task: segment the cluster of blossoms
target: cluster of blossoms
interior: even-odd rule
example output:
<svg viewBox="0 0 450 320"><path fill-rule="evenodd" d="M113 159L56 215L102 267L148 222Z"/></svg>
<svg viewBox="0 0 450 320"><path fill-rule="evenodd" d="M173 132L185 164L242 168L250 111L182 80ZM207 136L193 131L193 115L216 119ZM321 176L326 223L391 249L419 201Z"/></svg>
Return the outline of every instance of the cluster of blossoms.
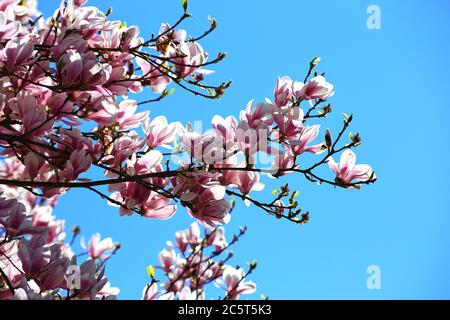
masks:
<svg viewBox="0 0 450 320"><path fill-rule="evenodd" d="M256 262L251 263L247 272L242 268L229 265L227 263L233 255L230 251L227 255L227 250L238 241L245 232L245 228L241 229L239 234L234 236L232 242L227 243L223 227L206 228L202 238L199 223L194 222L188 229L175 233L175 243L168 242L169 247L160 252L159 257L160 265L156 267L150 266L148 272L152 280L144 289L142 300L205 300L206 286L213 284L225 292L223 299L236 300L243 294L250 294L256 292L256 285L247 279L257 266ZM155 277L155 269L161 272L167 280L161 284Z"/></svg>
<svg viewBox="0 0 450 320"><path fill-rule="evenodd" d="M5 157L16 158L26 165L26 174L18 181L8 181L9 185L24 186L37 190L46 198L62 194L72 187L86 188L99 194L113 205L119 206L121 215L139 214L151 218L169 219L176 211L178 202L187 207L189 214L205 225L212 226L230 221L231 198L236 196L248 202L259 203L249 197L250 192L262 190L261 173L277 177L296 172L302 174L310 180L324 182L347 188L355 188L376 178L368 165L355 165L355 156L352 151L345 152L339 165L332 160L332 155L356 146L360 143L359 135L353 136L353 141L342 148L335 148L352 118L346 120L344 128L334 142L328 131L324 141L312 144L319 134L319 125L306 125L308 119L322 117L332 111L330 106L320 107L321 103L333 95L333 87L320 74L308 79L318 60L311 61L311 69L304 82L295 82L287 77L279 78L275 89L274 102L268 101L254 105L251 101L238 118L215 116L212 121L212 129L202 134L190 124L168 123L164 115L150 119L148 111L137 111L141 103L128 99L128 94L140 92L146 87L161 95L157 100L168 95L167 87L171 82L197 94L218 97L229 84L223 84L215 88L201 83L209 72L201 67L219 61L223 56L206 63L208 56L194 37L187 39L187 32L163 24L157 36L147 40L140 38L138 27L126 27L118 21L110 21L97 8L84 6L84 1L64 1L52 18L42 23L21 23L13 13L20 10L22 22L24 10L13 9L17 2L12 1L4 8L0 56L2 77L0 81L0 141ZM264 206L267 212L298 222L304 221L297 217L300 213L292 204L284 205L281 198ZM327 151L325 157L313 166L305 169L298 162L304 152L319 154ZM109 180L95 182L80 176L92 167L103 168ZM319 178L313 170L326 162L336 174L334 181ZM262 152L270 159L270 168L257 166L256 158ZM109 195L99 191L96 186L109 185ZM166 159L162 152L164 148L173 150ZM305 101L311 108L306 112L300 105ZM201 90L207 90L208 94L195 91L192 87ZM318 108L323 108L320 114L312 114ZM186 11L180 21L190 16ZM28 9L29 14L35 14L35 9ZM216 26L212 19L211 28Z"/></svg>
<svg viewBox="0 0 450 320"><path fill-rule="evenodd" d="M137 214L149 218L168 219L174 215L179 206L185 207L190 215L205 227L213 228L228 223L236 198L258 207L270 215L300 224L306 223L310 215L298 208L297 194L286 185L273 192L275 198L270 201L257 201L252 193L263 190L262 176L280 178L289 174L298 174L310 181L348 189L356 189L377 179L370 165L357 165L354 149L361 144L361 135L349 133L350 141L343 141L354 116L345 116L343 128L335 136L327 129L320 138L320 125L308 123L325 117L333 110L327 100L334 95L334 87L315 71L319 58L313 59L303 83L284 77L278 79L273 98L260 103L250 102L237 118L214 116L210 130L204 132L194 124L169 123L164 116L151 116L144 106L168 97L176 87L206 98L220 98L230 84L211 85L204 82L211 71L206 68L219 62L226 56L221 52L212 60L198 42L216 28L216 20L210 19L210 29L199 37L188 37L187 32L177 27L191 15L187 11L187 1L183 1L184 14L172 26L163 22L158 33L147 38L141 37L139 28L108 19L110 12L105 14L95 7L86 6L86 0L66 0L47 21L38 12L35 1L3 0L0 5L0 150L7 173L0 176L0 186L6 190L0 199L0 223L4 231L0 261L2 294L32 298L37 291L53 298L65 289L68 268L76 262L62 236L62 223L52 218L51 211L57 198L72 188L81 188L95 193L119 209L121 215ZM75 292L69 288L67 298L93 298L115 296L103 276L104 263L118 248L109 240L101 241L97 234L84 247L90 258L80 266L82 272L81 289ZM229 299L254 288L244 283L242 269L224 268L219 264L214 272L208 267L208 282L223 278ZM173 249L164 252L170 264L180 266L165 270L169 278L167 293L176 296L186 286L170 280L179 268L191 262L172 257ZM184 296L203 296L202 276L182 292ZM131 100L130 95L148 90L156 97L143 101ZM85 175L95 167L104 171L105 180L94 180ZM205 243L187 242L194 260ZM332 178L319 176L318 169L329 165ZM205 239L219 237L222 229L206 233ZM154 282L146 291L161 296ZM305 153L313 154L317 160L308 165ZM340 164L332 159L340 154ZM236 290L229 289L237 282Z"/></svg>
<svg viewBox="0 0 450 320"><path fill-rule="evenodd" d="M74 228L72 240L68 243L65 242L64 221L56 219L52 213L57 201L57 197L46 199L39 197L24 189L0 186L0 299L16 299L20 300L37 299L65 299L70 300L77 299L112 299L119 293L118 289L110 287L108 280L104 277L105 263L118 249L118 245L113 243L110 238L100 241L100 235L94 235L85 247L88 258L77 266L77 257L71 247L76 237L80 232L79 228ZM0 169L0 177L5 178L18 178L24 171L24 167L19 161L7 159Z"/></svg>

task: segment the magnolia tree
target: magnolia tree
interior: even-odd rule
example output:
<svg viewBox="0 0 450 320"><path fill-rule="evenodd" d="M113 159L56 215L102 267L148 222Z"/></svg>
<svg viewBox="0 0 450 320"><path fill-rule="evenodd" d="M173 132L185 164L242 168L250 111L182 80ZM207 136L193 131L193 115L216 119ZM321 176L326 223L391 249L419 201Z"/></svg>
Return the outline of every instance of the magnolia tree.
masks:
<svg viewBox="0 0 450 320"><path fill-rule="evenodd" d="M199 43L216 28L216 21L210 18L210 28L198 36L191 36L179 26L190 17L186 1L181 2L184 10L178 21L170 25L164 22L156 34L140 35L139 28L108 19L111 11L105 13L81 0L63 1L52 17L46 19L37 11L36 1L1 0L0 7L0 144L2 159L0 174L0 299L111 299L117 295L119 289L111 287L104 274L106 262L121 248L109 238L102 240L98 233L86 243L82 240L82 253L71 249L81 230L73 227L68 238L64 230L64 223L51 214L59 198L71 189L79 188L96 194L118 209L121 216L139 215L151 219L170 219L182 206L195 221L189 229L175 234L175 240L159 254L160 265L147 268L151 281L144 290L142 299L203 299L207 285L215 285L225 290L221 298L236 299L257 289L248 277L256 267L256 262L250 263L246 269L229 265L232 254L229 249L245 232L245 227L227 243L222 226L230 221L235 203L240 200L275 218L301 225L309 221L309 214L298 207L297 196L283 181L273 193L273 199L259 199L253 195L264 188L261 177L280 179L287 175L298 175L311 182L347 189L356 189L376 181L375 174L369 165L356 164L354 149L361 144L360 135L348 132L353 116L344 115L342 128L333 134L328 130L320 133L320 124L314 124L333 112L328 99L334 95L333 85L315 70L320 59L313 59L302 82L286 77L277 78L273 98L260 103L250 102L238 117L213 117L210 130L203 132L198 124L169 123L163 115L149 117L149 106L171 95L176 87L207 99L219 99L231 83L210 84L207 80L213 66L225 58L224 52L211 58ZM154 97L144 101L134 100L132 96L145 90L152 92ZM104 170L105 179L89 178L92 167ZM305 153L315 154L315 160L304 158ZM322 167L331 168L327 175Z"/></svg>

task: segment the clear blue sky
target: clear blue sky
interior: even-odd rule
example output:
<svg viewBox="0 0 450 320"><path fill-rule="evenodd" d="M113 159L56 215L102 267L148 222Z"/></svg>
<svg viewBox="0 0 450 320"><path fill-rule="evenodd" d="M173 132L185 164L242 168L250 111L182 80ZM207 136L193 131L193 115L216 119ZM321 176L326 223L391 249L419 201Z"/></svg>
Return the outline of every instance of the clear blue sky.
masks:
<svg viewBox="0 0 450 320"><path fill-rule="evenodd" d="M325 123L332 128L341 121L340 112L355 113L354 129L362 134L365 143L358 151L359 162L372 164L379 177L378 184L359 191L334 190L325 186L320 187L292 177L286 180L300 189L302 206L311 211L311 224L300 227L268 217L255 208L238 206L227 229L229 234L241 225L249 226L249 232L236 248L237 262L259 260L259 267L252 278L258 285L258 291L273 299L346 298L388 299L395 298L450 298L449 282L450 274L450 215L447 183L450 179L447 161L449 153L448 119L450 115L447 96L450 91L448 74L450 50L448 39L450 24L448 17L450 5L447 1L390 0L244 1L200 1L190 0L190 11L196 17L186 25L190 31L198 33L208 26L207 16L211 15L219 21L218 31L202 42L209 52L228 51L228 57L216 70L215 80L234 80L233 86L221 101L206 101L179 91L160 104L151 106L152 116L166 114L170 121L209 121L213 115L237 115L250 99L262 100L271 96L276 77L284 74L302 80L308 63L313 56L322 56L320 68L336 86L336 95L331 99L335 111ZM113 284L121 287L120 299L139 298L143 287L147 281L146 266L156 262L157 254L176 231L189 225L191 220L181 208L171 221L144 220L138 217L120 218L116 209L108 206L94 195L84 191L73 191L62 198L55 214L67 220L68 226L80 225L86 237L97 231L122 243L123 249L109 265L107 272ZM110 1L89 1L106 11L110 5L114 8L113 17L126 21L128 25L139 25L144 36L157 31L161 21L174 22L181 12L179 0L162 1L114 0ZM382 290L372 292L366 288L366 268L373 264L380 265L382 272ZM367 30L366 25L366 8L371 4L380 5L382 15L382 30ZM40 1L41 8L48 15L59 2L55 0ZM260 197L268 196L275 185L269 184Z"/></svg>

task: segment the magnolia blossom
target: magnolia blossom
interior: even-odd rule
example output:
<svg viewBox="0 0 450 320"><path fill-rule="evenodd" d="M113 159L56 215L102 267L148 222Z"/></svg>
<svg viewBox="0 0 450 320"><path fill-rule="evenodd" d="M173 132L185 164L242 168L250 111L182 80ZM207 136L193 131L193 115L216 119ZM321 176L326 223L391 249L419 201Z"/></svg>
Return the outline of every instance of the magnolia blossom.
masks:
<svg viewBox="0 0 450 320"><path fill-rule="evenodd" d="M73 299L112 299L118 294L117 288L111 288L103 274L97 272L100 266L96 265L86 268L86 264L79 267L82 272L81 284L86 286L80 291L72 291L67 296L69 267L76 267L75 255L69 244L65 242L64 221L56 219L52 212L57 202L57 197L50 199L42 198L22 188L2 186L0 198L0 233L3 233L0 245L0 267L14 288L14 295L5 279L0 276L0 299L38 300ZM0 178L9 179L25 176L26 167L20 162L7 159L0 169ZM90 241L94 252L102 249L103 242ZM84 279L90 279L87 283ZM60 293L64 290L64 294Z"/></svg>
<svg viewBox="0 0 450 320"><path fill-rule="evenodd" d="M21 23L18 21L8 21L6 16L5 13L0 11L0 39L10 39L16 36L19 32L21 28Z"/></svg>
<svg viewBox="0 0 450 320"><path fill-rule="evenodd" d="M137 102L133 100L125 100L117 104L112 104L106 103L103 105L103 109L99 111L94 114L89 116L89 119L96 121L99 125L108 125L117 124L120 129L129 129L138 127L148 116L149 112L144 112L136 113L137 107Z"/></svg>
<svg viewBox="0 0 450 320"><path fill-rule="evenodd" d="M145 218L170 219L182 206L196 222L188 229L176 234L175 242L159 256L167 280L159 288L152 283L143 296L147 299L197 299L205 297L204 286L224 278L229 299L252 290L241 270L227 267L225 259L216 261L214 254L222 253L235 242L227 243L222 226L230 221L235 201L241 199L262 209L271 216L297 223L305 220L287 185L274 193L275 199L256 199L255 192L263 189L262 179L266 173L277 179L288 173L294 173L335 186L346 187L373 182L375 177L369 165L355 165L355 156L348 148L358 146L359 136L351 136L352 144L346 144L342 134L330 146L330 133L325 134L325 143L314 142L319 135L319 124L312 123L330 112L320 103L334 95L334 87L322 76L314 76L313 63L304 84L285 76L278 79L274 92L274 101L249 102L238 116L213 116L210 127L204 131L190 124L169 123L163 115L149 119L148 103L156 103L173 93L171 85L199 96L218 99L229 86L229 82L216 85L204 83L208 71L203 66L216 64L226 55L220 54L212 62L200 41L215 28L215 21L211 21L211 29L200 36L191 36L178 26L189 16L185 5L183 17L173 27L164 22L154 36L144 39L139 28L114 20L94 6L86 6L86 0L63 0L51 18L42 17L36 7L36 1L2 0L0 6L0 140L2 158L0 169L0 217L1 251L9 253L11 260L1 259L0 266L9 281L0 279L0 299L112 299L119 291L110 287L104 275L104 265L118 248L110 238L102 239L96 233L84 247L89 259L77 262L76 257L84 256L70 248L81 229L74 227L71 241L67 242L63 222L52 214L58 198L74 187L93 192L118 209L121 216L138 215ZM67 272L77 266L82 274L80 288L74 289L67 284ZM319 178L317 171L327 162L336 175L335 182ZM344 151L339 166L326 154L324 159L317 156L326 149ZM136 100L129 96L148 90L151 97ZM104 179L87 175L93 170L102 170ZM317 157L309 165L305 152ZM259 163L260 155L269 160L263 166ZM209 259L204 259L205 250L214 253ZM202 237L199 224L207 229ZM351 121L347 117L343 131ZM290 197L288 206L281 205Z"/></svg>
<svg viewBox="0 0 450 320"><path fill-rule="evenodd" d="M166 117L161 116L154 118L151 122L149 118L143 123L142 128L146 136L146 140L147 144L150 148L154 148L160 146L169 147L169 144L175 140L175 135L178 129L179 125L178 123L174 123L168 124Z"/></svg>
<svg viewBox="0 0 450 320"><path fill-rule="evenodd" d="M87 247L83 238L81 241L81 247L89 253L91 259L103 259L118 246L113 242L112 238L106 238L102 240L100 234L96 233L90 238Z"/></svg>
<svg viewBox="0 0 450 320"><path fill-rule="evenodd" d="M223 283L226 287L228 297L233 300L238 299L241 294L250 294L256 292L256 286L253 282L249 281L243 281L245 274L244 269L240 268L236 268L229 266L223 271Z"/></svg>
<svg viewBox="0 0 450 320"><path fill-rule="evenodd" d="M137 58L136 62L142 70L143 76L145 80L145 84L149 86L154 93L160 93L164 91L171 82L171 79L166 74L162 73L160 69L143 59ZM161 64L161 61L157 62Z"/></svg>
<svg viewBox="0 0 450 320"><path fill-rule="evenodd" d="M320 125L315 125L313 126L308 126L302 127L301 131L297 137L290 141L290 148L295 155L300 155L306 152L316 154L318 154L324 151L324 143L321 143L313 145L308 145L314 140L315 140L319 133Z"/></svg>
<svg viewBox="0 0 450 320"><path fill-rule="evenodd" d="M174 63L176 68L176 71L184 78L192 75L196 72L205 73L209 73L208 71L200 69L205 62L208 58L208 55L200 44L196 42L184 42L179 45L179 50L181 53L182 57L174 59Z"/></svg>
<svg viewBox="0 0 450 320"><path fill-rule="evenodd" d="M82 88L89 89L107 82L110 72L110 66L105 66L99 63L94 53L90 52L81 54L73 50L68 50L66 54L63 55L58 63L58 65L60 72L60 80L63 86L73 89L77 89Z"/></svg>
<svg viewBox="0 0 450 320"><path fill-rule="evenodd" d="M186 230L176 232L175 235L176 245L178 249L182 252L185 252L188 246L190 245L194 245L194 246L198 244L200 240L200 229L198 223L194 222L193 222L190 227Z"/></svg>
<svg viewBox="0 0 450 320"><path fill-rule="evenodd" d="M356 165L356 156L354 152L350 150L346 150L346 151L342 153L339 164L336 163L333 158L330 157L328 160L328 164L330 168L336 175L336 183L343 186L347 186L351 184L355 181L365 181L374 178L374 173L372 169L369 165L365 164ZM357 185L349 187L356 188L360 188L360 186Z"/></svg>
<svg viewBox="0 0 450 320"><path fill-rule="evenodd" d="M225 290L224 296L228 299L238 299L240 294L253 293L256 287L253 282L245 280L257 265L252 266L247 276L243 270L234 268L227 263L231 256L222 257L228 248L239 240L239 236L233 236L233 242L228 244L223 227L205 228L202 237L198 223L193 223L188 229L179 231L175 234L176 242L175 247L169 240L168 247L161 251L158 257L159 263L156 267L150 266L147 270L152 281L143 288L142 300L202 300L206 297L208 286L213 284ZM162 274L165 280L158 281L157 275Z"/></svg>
<svg viewBox="0 0 450 320"><path fill-rule="evenodd" d="M295 94L297 98L305 100L325 100L331 97L334 93L334 86L326 81L325 77L319 75L310 80L309 82L302 86L298 84Z"/></svg>
<svg viewBox="0 0 450 320"><path fill-rule="evenodd" d="M260 177L259 173L254 172L250 171L249 172L243 171L239 171L238 173L238 177L239 181L238 186L239 190L245 195L249 194L251 190L252 191L260 191L264 189L264 185L260 181L259 183Z"/></svg>

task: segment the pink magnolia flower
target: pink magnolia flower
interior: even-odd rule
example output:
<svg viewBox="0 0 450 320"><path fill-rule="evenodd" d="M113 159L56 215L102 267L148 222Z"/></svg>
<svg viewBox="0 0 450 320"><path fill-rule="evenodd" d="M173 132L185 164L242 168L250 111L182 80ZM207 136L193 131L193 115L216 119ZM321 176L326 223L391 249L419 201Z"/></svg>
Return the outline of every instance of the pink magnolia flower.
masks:
<svg viewBox="0 0 450 320"><path fill-rule="evenodd" d="M145 217L150 218L169 219L176 213L176 205L171 205L169 198L154 191L148 186L153 186L158 191L163 188L168 184L168 180L161 178L151 178L146 180L147 185L134 182L128 182L110 186L109 191L115 191L110 197L117 202L108 203L113 206L119 206L117 203L123 204L120 207L120 215L132 215L134 210L139 209L141 214ZM140 158L129 161L127 171L129 175L141 175L153 172L159 172L163 170L161 165L162 155L159 151L152 150Z"/></svg>
<svg viewBox="0 0 450 320"><path fill-rule="evenodd" d="M29 178L33 179L37 177L41 168L45 162L44 157L35 153L36 152L29 152L25 157L24 161L25 167L25 169L28 174Z"/></svg>
<svg viewBox="0 0 450 320"><path fill-rule="evenodd" d="M317 99L322 100L326 100L334 94L334 86L326 81L326 79L322 76L316 76L303 86L304 87L298 86L298 87L295 93L296 97L300 99L307 100L315 100Z"/></svg>
<svg viewBox="0 0 450 320"><path fill-rule="evenodd" d="M214 194L210 189L204 188L206 189L201 190L195 202L190 205L188 210L191 215L204 225L210 226L214 226L218 224L228 224L231 218L230 213L231 207L227 199L223 198L217 200Z"/></svg>
<svg viewBox="0 0 450 320"><path fill-rule="evenodd" d="M179 45L179 49L183 57L179 57L172 59L176 69L176 72L180 74L182 78L185 78L192 75L196 72L202 72L201 68L208 58L208 54L204 51L201 45L196 42L184 42Z"/></svg>
<svg viewBox="0 0 450 320"><path fill-rule="evenodd" d="M171 56L175 54L179 44L184 43L187 37L187 31L182 29L176 30L170 30L171 26L167 23L162 23L160 27L159 34L159 40L157 46L159 51L164 54Z"/></svg>
<svg viewBox="0 0 450 320"><path fill-rule="evenodd" d="M98 124L106 126L116 124L122 130L124 130L138 127L148 116L149 112L145 111L140 113L135 113L137 109L137 102L133 100L124 100L118 104L106 103L103 105L103 109L89 116L89 119L97 122Z"/></svg>
<svg viewBox="0 0 450 320"><path fill-rule="evenodd" d="M240 114L240 118L241 122L247 122L249 127L256 130L261 129L267 129L273 123L272 114L274 110L274 106L268 103L258 103L253 109L253 99L247 105L245 109Z"/></svg>
<svg viewBox="0 0 450 320"><path fill-rule="evenodd" d="M328 160L328 164L330 168L336 175L336 183L345 187L348 187L348 185L355 181L365 181L370 179L374 177L374 173L372 169L369 165L365 164L356 165L356 156L354 152L350 150L347 150L342 153L339 164L337 164L331 156ZM351 187L355 188L361 188L357 185Z"/></svg>
<svg viewBox="0 0 450 320"><path fill-rule="evenodd" d="M174 268L174 265L177 260L177 256L175 250L172 248L167 248L160 252L160 253L158 258L164 271L168 273L169 272Z"/></svg>
<svg viewBox="0 0 450 320"><path fill-rule="evenodd" d="M58 244L54 244L50 246L46 246L46 239L42 236L35 236L28 240L22 240L19 244L19 248L18 255L21 261L23 272L29 276L40 280L40 286L44 291L56 288L63 285L65 272L70 263L69 259L61 255L61 246Z"/></svg>
<svg viewBox="0 0 450 320"><path fill-rule="evenodd" d="M15 36L19 34L21 27L21 23L18 21L8 21L7 17L6 17L5 13L0 11L0 39L5 40L14 38Z"/></svg>
<svg viewBox="0 0 450 320"><path fill-rule="evenodd" d="M190 227L186 230L180 231L175 233L175 239L177 248L182 252L185 252L189 244L190 245L194 245L194 246L198 244L200 240L200 230L199 226L197 222L193 222Z"/></svg>
<svg viewBox="0 0 450 320"><path fill-rule="evenodd" d="M293 140L300 135L303 127L304 111L298 107L283 107L276 110L273 114L273 118L278 127L278 131L275 131L274 136L281 141L289 140Z"/></svg>
<svg viewBox="0 0 450 320"><path fill-rule="evenodd" d="M158 93L162 93L167 87L171 83L171 79L164 73L160 71L165 69L159 68L140 58L136 58L136 62L141 69L143 74L143 78L145 79L145 84L151 88L153 92ZM157 61L157 63L161 64L161 61Z"/></svg>
<svg viewBox="0 0 450 320"><path fill-rule="evenodd" d="M106 282L103 287L99 290L97 291L96 298L100 300L115 300L117 295L120 293L120 289L116 287L112 287L110 282Z"/></svg>
<svg viewBox="0 0 450 320"><path fill-rule="evenodd" d="M18 240L13 242L7 243L0 245L0 250L3 254L0 255L0 267L13 286L16 288L24 282L24 278L19 269L15 268L14 265L20 265L20 260L17 255L18 247L17 249ZM0 300L12 299L12 294L7 286L0 286Z"/></svg>
<svg viewBox="0 0 450 320"><path fill-rule="evenodd" d="M175 140L175 136L178 130L179 124L177 123L172 123L168 124L166 117L161 116L154 118L151 122L149 118L143 123L142 128L146 136L147 145L151 148L154 148L159 146L168 147L170 148L169 144L170 144Z"/></svg>
<svg viewBox="0 0 450 320"><path fill-rule="evenodd" d="M60 76L60 80L63 86L69 89L76 90L85 90L95 88L96 86L104 84L108 80L111 70L111 66L101 64L97 59L96 55L92 52L80 54L74 50L68 50L68 52L62 56L58 63L58 67Z"/></svg>
<svg viewBox="0 0 450 320"><path fill-rule="evenodd" d="M219 179L221 175L217 173L211 173L199 171L195 171L183 176L179 176L171 180L174 187L173 193L180 196L180 198L187 207L190 215L196 219L202 224L208 226L214 226L218 224L225 224L229 222L230 218L230 211L231 207L228 201L225 197L226 193L225 187L221 185Z"/></svg>
<svg viewBox="0 0 450 320"><path fill-rule="evenodd" d="M216 251L222 250L228 246L228 244L225 237L225 229L222 227L219 227L215 228L206 236L207 244L215 247Z"/></svg>
<svg viewBox="0 0 450 320"><path fill-rule="evenodd" d="M158 288L158 284L155 282L151 284L146 286L143 291L142 297L142 301L143 300L147 301L156 300L158 296L160 293Z"/></svg>
<svg viewBox="0 0 450 320"><path fill-rule="evenodd" d="M15 201L10 201L0 198L0 202L4 202L5 204L1 206L6 208L0 212L0 224L6 231L9 236L16 237L25 235L30 234L39 234L45 232L47 228L35 227L32 223L30 217L26 215L25 211L25 206L21 202Z"/></svg>
<svg viewBox="0 0 450 320"><path fill-rule="evenodd" d="M79 128L75 128L71 130L67 129L60 129L59 136L52 136L52 141L57 142L60 149L71 153L76 150L85 150L86 154L90 156L94 160L99 158L99 154L101 151L101 147L99 143L94 143L91 139L84 137Z"/></svg>
<svg viewBox="0 0 450 320"><path fill-rule="evenodd" d="M302 127L300 134L295 139L290 141L290 147L292 151L295 155L300 155L306 152L312 153L314 154L318 154L324 151L324 143L321 143L313 145L309 145L319 134L320 125L315 125L313 126L308 126Z"/></svg>
<svg viewBox="0 0 450 320"><path fill-rule="evenodd" d="M273 167L272 165L273 173L277 177L286 175L293 172L286 171L293 168L295 164L294 161L294 155L289 151L279 151L274 160Z"/></svg>
<svg viewBox="0 0 450 320"><path fill-rule="evenodd" d="M234 116L230 116L224 119L224 118L218 115L215 115L212 119L212 126L216 131L218 133L225 139L225 142L232 142L232 143L236 141L237 137L236 131L238 126L238 122L236 118Z"/></svg>
<svg viewBox="0 0 450 320"><path fill-rule="evenodd" d="M86 246L83 238L81 241L81 247L87 251L93 260L98 259L103 259L116 248L117 245L113 242L112 238L106 238L102 240L100 234L96 232L91 238Z"/></svg>
<svg viewBox="0 0 450 320"><path fill-rule="evenodd" d="M69 100L67 94L58 94L54 93L46 100L42 100L42 103L47 106L49 111L56 119L60 119L66 124L70 126L77 126L81 125L80 119L74 114L76 109L74 103Z"/></svg>
<svg viewBox="0 0 450 320"><path fill-rule="evenodd" d="M30 63L34 49L34 47L29 38L26 37L22 38L18 38L8 41L4 49L0 51L0 60L5 66L8 71L13 72L21 71L25 71L24 67ZM2 12L0 12L0 26L1 22Z"/></svg>
<svg viewBox="0 0 450 320"><path fill-rule="evenodd" d="M140 32L139 28L135 26L132 26L128 28L121 28L120 41L121 39L120 48L125 51L131 48L137 48L143 43L143 39L138 37Z"/></svg>
<svg viewBox="0 0 450 320"><path fill-rule="evenodd" d="M108 80L105 84L105 87L114 94L120 96L127 96L128 92L137 93L141 92L143 88L142 87L141 82L134 80L137 78L134 76L129 77L128 71L126 67L121 65L114 65L111 71L110 76Z"/></svg>
<svg viewBox="0 0 450 320"><path fill-rule="evenodd" d="M110 154L106 156L101 161L108 164L115 169L120 169L123 162L130 158L140 150L141 150L145 143L145 140L140 138L136 131L132 131L116 140L112 146L110 150ZM115 175L108 171L104 173L111 178Z"/></svg>
<svg viewBox="0 0 450 320"><path fill-rule="evenodd" d="M214 167L220 169L222 169L221 171L222 175L219 179L221 185L226 186L234 187L238 185L239 183L239 171L235 170L224 170L224 169L229 168L245 168L245 163L238 164L235 157L234 157L227 159L227 162L223 163L215 163Z"/></svg>
<svg viewBox="0 0 450 320"><path fill-rule="evenodd" d="M61 253L60 249L56 249L57 253L53 252L49 262L45 267L41 269L39 276L39 286L41 291L46 291L60 288L62 286L65 284L65 273L70 263L69 258L61 257ZM56 246L55 248L60 248Z"/></svg>
<svg viewBox="0 0 450 320"><path fill-rule="evenodd" d="M84 300L88 299L93 300L97 298L100 299L108 298L109 297L102 296L96 297L103 289L108 283L108 279L104 277L104 268L98 272L96 264L92 259L87 259L80 267L80 288L76 290L77 295L77 299ZM72 265L76 265L76 259L74 256L72 263ZM76 292L71 292L72 294Z"/></svg>
<svg viewBox="0 0 450 320"><path fill-rule="evenodd" d="M256 286L253 282L249 281L243 281L245 275L245 271L241 268L237 269L231 266L227 266L223 273L223 283L225 284L227 292L229 298L233 300L238 299L241 294L250 294L256 292Z"/></svg>
<svg viewBox="0 0 450 320"><path fill-rule="evenodd" d="M46 112L43 106L39 104L39 102L36 97L30 95L22 94L15 98L14 98L9 101L9 105L14 114L12 117L17 118L21 120L22 124L21 126L15 126L18 132L23 133L32 133L32 135L36 136L48 133L51 129L53 125L53 121L48 121Z"/></svg>
<svg viewBox="0 0 450 320"><path fill-rule="evenodd" d="M290 77L286 76L278 78L274 92L275 104L279 107L287 106L290 101L293 97L293 82Z"/></svg>
<svg viewBox="0 0 450 320"><path fill-rule="evenodd" d="M0 11L3 11L8 19L12 21L16 21L24 23L28 23L33 17L37 17L40 13L37 9L37 0L29 0L25 1L15 0L2 0L0 3Z"/></svg>
<svg viewBox="0 0 450 320"><path fill-rule="evenodd" d="M53 55L58 59L60 58L69 51L76 52L81 53L79 54L85 53L89 45L82 35L76 33L74 34L64 35L64 38L60 41L59 41L57 45L52 48Z"/></svg>
<svg viewBox="0 0 450 320"><path fill-rule="evenodd" d="M65 233L63 232L65 221L61 220L56 220L55 216L51 214L53 209L49 204L44 206L37 206L33 208L31 212L32 214L32 222L33 226L38 227L42 227L47 228L47 243L51 243L57 241L64 241Z"/></svg>
<svg viewBox="0 0 450 320"><path fill-rule="evenodd" d="M214 131L210 130L202 134L194 131L192 124L188 123L185 128L179 125L179 133L182 146L192 158L200 162L211 164L221 161L225 158L224 139Z"/></svg>
<svg viewBox="0 0 450 320"><path fill-rule="evenodd" d="M251 171L239 171L238 176L239 180L238 187L241 192L245 195L249 194L252 191L260 191L264 189L264 185L260 181L259 183L260 177L259 173Z"/></svg>
<svg viewBox="0 0 450 320"><path fill-rule="evenodd" d="M72 153L69 159L66 164L66 175L68 180L72 181L78 178L81 173L85 172L89 169L92 164L92 160L88 153L84 150L76 150L72 152Z"/></svg>

